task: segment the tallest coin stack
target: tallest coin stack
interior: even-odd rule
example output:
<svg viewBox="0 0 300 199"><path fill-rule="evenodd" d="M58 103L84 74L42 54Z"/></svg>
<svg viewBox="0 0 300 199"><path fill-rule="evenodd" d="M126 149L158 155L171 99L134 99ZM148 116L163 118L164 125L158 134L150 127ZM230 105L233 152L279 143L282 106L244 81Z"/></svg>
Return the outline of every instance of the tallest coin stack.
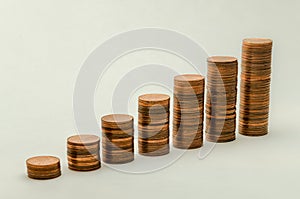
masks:
<svg viewBox="0 0 300 199"><path fill-rule="evenodd" d="M264 135L268 133L269 104L270 91L271 71L272 41L273 40L267 39L261 39L253 38L251 39L246 39L243 41L242 52L242 63L241 86L241 91L239 125L239 133L244 135L253 136L259 136Z"/></svg>

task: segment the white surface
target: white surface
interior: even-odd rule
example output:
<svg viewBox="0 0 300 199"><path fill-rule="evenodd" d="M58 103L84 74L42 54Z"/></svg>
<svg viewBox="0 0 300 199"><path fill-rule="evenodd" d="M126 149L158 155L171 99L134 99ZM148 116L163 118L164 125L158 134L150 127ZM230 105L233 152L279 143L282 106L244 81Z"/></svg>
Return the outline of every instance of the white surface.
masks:
<svg viewBox="0 0 300 199"><path fill-rule="evenodd" d="M0 5L0 85L1 99L0 132L2 141L0 147L1 165L0 198L52 198L57 197L84 198L88 197L105 198L164 198L168 197L179 198L187 197L208 198L299 198L300 159L299 130L299 93L298 89L300 68L298 63L300 38L299 31L300 18L298 1L267 1L255 0L249 1L171 0L159 1L137 0L125 1L119 0L99 1L93 0L89 1L59 0L48 1L28 0L1 0ZM72 108L72 97L73 87L81 64L93 49L116 33L143 27L158 27L171 29L185 34L204 46L210 55L232 55L240 58L241 42L244 37L268 37L274 39L274 51L272 85L272 101L270 135L253 139L239 135L235 142L217 145L211 154L204 160L197 160L197 150L188 152L179 160L167 168L154 173L138 175L121 173L106 167L94 172L80 173L70 171L66 168L65 141L67 137L75 132ZM61 157L63 166L63 176L55 180L45 181L29 180L25 175L25 159L32 155L51 154ZM142 53L141 57L133 54L123 60L124 68L137 64L153 60L174 64L181 72L190 72L181 67L183 62L164 54ZM109 98L95 104L98 108L109 102ZM119 67L117 62L113 67ZM101 115L105 113L96 112Z"/></svg>

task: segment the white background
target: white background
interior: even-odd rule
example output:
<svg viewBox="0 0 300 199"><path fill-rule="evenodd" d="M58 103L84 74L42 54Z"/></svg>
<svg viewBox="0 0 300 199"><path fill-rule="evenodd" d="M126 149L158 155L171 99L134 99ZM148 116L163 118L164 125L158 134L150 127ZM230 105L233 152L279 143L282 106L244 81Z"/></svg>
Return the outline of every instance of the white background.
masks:
<svg viewBox="0 0 300 199"><path fill-rule="evenodd" d="M0 125L1 141L0 150L1 164L0 198L84 198L88 197L99 198L181 198L185 197L208 198L299 198L300 159L299 128L299 77L300 68L298 60L300 39L299 35L300 11L299 1L254 0L250 1L232 0L152 0L110 0L104 1L54 0L50 1L32 0L0 0L0 80L1 104ZM197 150L189 151L180 159L169 167L153 173L145 174L125 174L106 167L93 172L83 173L69 171L66 166L66 138L76 132L73 116L72 99L74 84L81 65L93 49L116 33L143 27L159 27L178 31L192 38L206 49L209 55L231 55L240 58L242 39L246 37L268 37L274 40L270 134L264 137L254 138L238 136L235 142L217 145L210 155L204 160L197 159ZM105 85L114 85L122 71L118 70L122 66L126 70L133 66L150 62L161 62L172 65L181 72L191 72L182 60L164 53L152 52L140 52L128 56L114 64L110 72L104 79L104 86L108 93L106 99L97 99L97 93L104 91L99 88L96 94L96 113L99 117L110 111L105 104L110 103L111 87ZM43 181L30 180L26 176L25 160L32 155L51 154L59 156L62 161L63 175L55 180ZM135 100L131 99L131 107L135 107Z"/></svg>

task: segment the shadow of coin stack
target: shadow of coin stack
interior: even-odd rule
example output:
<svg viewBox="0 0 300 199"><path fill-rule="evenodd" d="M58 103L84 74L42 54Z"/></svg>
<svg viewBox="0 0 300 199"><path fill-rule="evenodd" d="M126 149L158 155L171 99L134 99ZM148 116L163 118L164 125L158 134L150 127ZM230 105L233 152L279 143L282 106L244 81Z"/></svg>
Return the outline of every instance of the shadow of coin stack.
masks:
<svg viewBox="0 0 300 199"><path fill-rule="evenodd" d="M239 133L244 135L253 136L259 136L264 135L268 133L269 104L270 92L271 70L272 40L266 39L253 38L251 39L246 39L243 41L242 52L242 61L241 84L240 110L239 117Z"/></svg>
<svg viewBox="0 0 300 199"><path fill-rule="evenodd" d="M164 155L169 153L169 112L170 96L163 94L147 94L139 96L138 107L138 119L139 137L138 141L139 145L139 154L147 156L159 156Z"/></svg>
<svg viewBox="0 0 300 199"><path fill-rule="evenodd" d="M76 135L72 136L67 139L68 165L69 169L77 171L90 171L98 169L101 167L101 163L99 151L100 149L100 139L99 137L95 135L90 135L84 134L82 135Z"/></svg>
<svg viewBox="0 0 300 199"><path fill-rule="evenodd" d="M122 164L130 162L134 160L134 129L133 125L134 119L132 116L124 114L112 114L101 117L102 127L102 158L105 163L112 164Z"/></svg>
<svg viewBox="0 0 300 199"><path fill-rule="evenodd" d="M236 105L237 85L237 81L238 63L236 58L227 56L214 56L207 59L208 66L207 83L207 91L206 114L206 140L212 142L227 142L235 140L236 118Z"/></svg>
<svg viewBox="0 0 300 199"><path fill-rule="evenodd" d="M60 162L59 158L51 156L35 156L37 157L33 157L26 160L27 170L28 177L34 179L41 179L39 180L52 179L58 177L61 175L61 171Z"/></svg>
<svg viewBox="0 0 300 199"><path fill-rule="evenodd" d="M185 75L179 75L174 78L174 93L173 116L173 146L177 148L184 149L192 149L201 147L203 143L203 135L204 99L204 92L205 80L203 76L196 74L187 74Z"/></svg>

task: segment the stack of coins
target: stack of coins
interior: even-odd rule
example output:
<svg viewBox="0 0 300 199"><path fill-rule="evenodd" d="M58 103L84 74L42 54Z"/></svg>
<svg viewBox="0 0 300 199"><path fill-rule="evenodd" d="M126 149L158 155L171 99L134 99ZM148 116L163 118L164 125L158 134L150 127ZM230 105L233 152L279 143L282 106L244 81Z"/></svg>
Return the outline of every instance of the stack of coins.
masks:
<svg viewBox="0 0 300 199"><path fill-rule="evenodd" d="M134 119L132 116L124 114L112 114L110 115L106 115L101 118L102 126L102 151L103 161L110 164L122 164L130 162L134 160L134 129L133 125Z"/></svg>
<svg viewBox="0 0 300 199"><path fill-rule="evenodd" d="M174 93L173 116L173 146L177 148L184 149L192 149L201 147L203 143L203 127L204 93L204 89L205 81L203 76L196 74L187 74L185 75L179 75L174 78Z"/></svg>
<svg viewBox="0 0 300 199"><path fill-rule="evenodd" d="M273 40L267 39L262 39L254 38L252 39L246 39L243 41L242 54L242 62L241 85L240 113L239 118L239 133L244 135L253 136L259 136L264 135L268 133L269 104L270 91L271 71L272 41Z"/></svg>
<svg viewBox="0 0 300 199"><path fill-rule="evenodd" d="M159 156L164 155L169 153L169 112L170 96L163 94L147 94L139 96L138 107L138 111L139 141L138 139L139 147L139 154L147 156Z"/></svg>
<svg viewBox="0 0 300 199"><path fill-rule="evenodd" d="M69 169L77 171L90 171L98 169L101 167L100 154L99 155L100 147L100 139L98 136L94 135L89 135L83 134L85 135L76 135L72 136L67 139L68 165Z"/></svg>
<svg viewBox="0 0 300 199"><path fill-rule="evenodd" d="M215 56L207 58L208 66L207 89L206 116L206 140L213 142L227 142L235 140L236 118L236 106L237 84L237 80L238 64L237 59L233 57L223 56Z"/></svg>
<svg viewBox="0 0 300 199"><path fill-rule="evenodd" d="M27 171L28 175L29 178L38 179L52 179L60 176L61 174L60 166L60 162L59 158L51 156L36 156L38 157L34 157L27 159L26 163L27 167Z"/></svg>

